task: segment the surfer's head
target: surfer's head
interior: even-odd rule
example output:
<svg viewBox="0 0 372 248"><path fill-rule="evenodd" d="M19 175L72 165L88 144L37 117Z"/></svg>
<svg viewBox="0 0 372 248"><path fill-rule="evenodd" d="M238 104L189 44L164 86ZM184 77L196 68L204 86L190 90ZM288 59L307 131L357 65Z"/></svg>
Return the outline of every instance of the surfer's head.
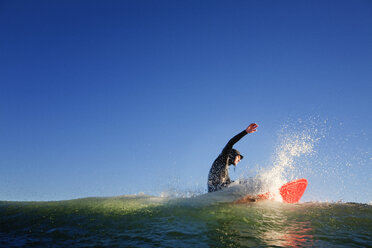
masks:
<svg viewBox="0 0 372 248"><path fill-rule="evenodd" d="M235 167L241 160L242 158L243 160L243 155L241 155L239 151L235 149L233 149L230 151L229 158L229 164L233 164Z"/></svg>

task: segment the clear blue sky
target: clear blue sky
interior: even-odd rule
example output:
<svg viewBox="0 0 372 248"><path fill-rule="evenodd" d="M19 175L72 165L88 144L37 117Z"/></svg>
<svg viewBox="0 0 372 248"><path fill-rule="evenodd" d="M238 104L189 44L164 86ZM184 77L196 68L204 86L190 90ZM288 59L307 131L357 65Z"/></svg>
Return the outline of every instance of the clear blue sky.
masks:
<svg viewBox="0 0 372 248"><path fill-rule="evenodd" d="M307 160L312 172L301 176L309 178L309 187L304 200L339 200L368 202L372 200L371 112L372 80L372 1L366 1L136 1L0 1L0 200L51 200L93 196L111 196L143 192L155 195L169 188L206 190L207 175L212 162L229 139L252 122L260 124L259 132L246 137L235 146L246 156L235 172L231 171L232 179L246 172L254 176L254 168L268 167L278 141L278 131L288 123L302 129L298 119L318 119L328 134L315 148L318 157Z"/></svg>

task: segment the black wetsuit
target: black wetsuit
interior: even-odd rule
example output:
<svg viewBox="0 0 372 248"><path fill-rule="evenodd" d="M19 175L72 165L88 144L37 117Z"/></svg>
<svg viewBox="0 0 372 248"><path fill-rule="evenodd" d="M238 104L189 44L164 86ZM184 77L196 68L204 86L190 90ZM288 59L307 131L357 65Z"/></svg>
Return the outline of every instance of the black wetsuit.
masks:
<svg viewBox="0 0 372 248"><path fill-rule="evenodd" d="M245 130L233 137L226 145L219 156L215 160L209 172L208 179L208 192L212 192L220 190L225 187L234 182L230 180L228 169L230 165L234 162L236 155L240 155L242 159L243 157L237 150L233 149L233 145L239 141L243 137L247 134L246 130Z"/></svg>

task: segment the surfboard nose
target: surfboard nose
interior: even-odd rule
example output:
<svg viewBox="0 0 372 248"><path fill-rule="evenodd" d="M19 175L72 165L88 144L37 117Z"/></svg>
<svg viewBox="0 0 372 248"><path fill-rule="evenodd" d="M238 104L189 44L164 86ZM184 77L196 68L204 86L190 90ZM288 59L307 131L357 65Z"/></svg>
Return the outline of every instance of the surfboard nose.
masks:
<svg viewBox="0 0 372 248"><path fill-rule="evenodd" d="M282 195L283 202L290 203L298 203L305 191L308 183L308 181L304 178L289 182L283 185L279 190L281 197Z"/></svg>

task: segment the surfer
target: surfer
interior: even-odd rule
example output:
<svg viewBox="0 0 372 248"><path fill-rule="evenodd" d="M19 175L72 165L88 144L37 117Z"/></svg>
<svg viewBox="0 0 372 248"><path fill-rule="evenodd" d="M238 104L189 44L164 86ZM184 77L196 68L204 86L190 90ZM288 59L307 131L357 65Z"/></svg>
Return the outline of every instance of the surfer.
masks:
<svg viewBox="0 0 372 248"><path fill-rule="evenodd" d="M233 149L233 145L239 141L243 137L248 133L252 133L258 131L255 129L259 126L255 123L252 123L244 130L229 140L229 141L223 149L221 153L215 160L210 169L208 177L208 192L212 192L220 190L226 187L233 182L230 178L228 170L230 165L236 166L243 158L243 157L237 149Z"/></svg>

